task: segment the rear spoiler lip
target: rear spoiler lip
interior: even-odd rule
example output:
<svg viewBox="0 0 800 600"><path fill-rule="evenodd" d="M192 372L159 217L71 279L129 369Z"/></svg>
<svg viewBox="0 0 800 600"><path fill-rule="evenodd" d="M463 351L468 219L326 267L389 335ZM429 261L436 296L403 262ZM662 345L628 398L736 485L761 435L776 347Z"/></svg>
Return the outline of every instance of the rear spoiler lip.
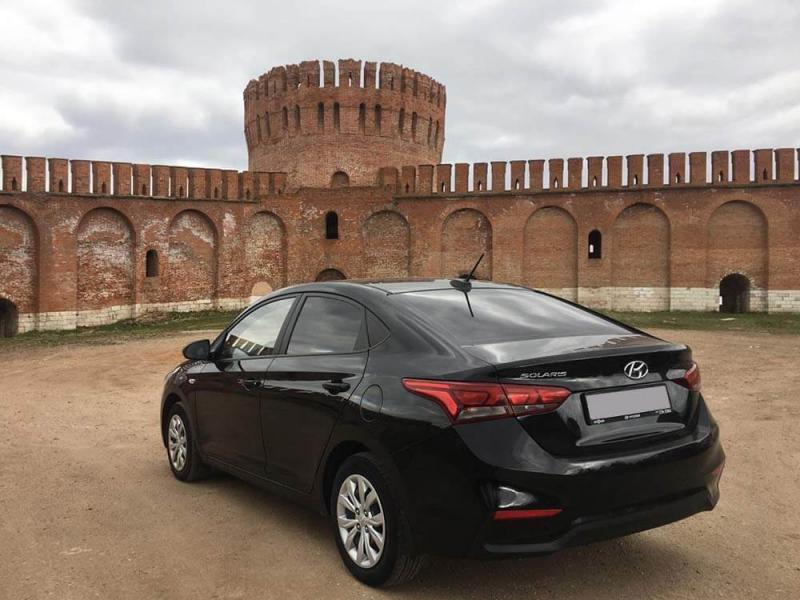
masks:
<svg viewBox="0 0 800 600"><path fill-rule="evenodd" d="M687 360L691 358L691 350L688 346L683 344L662 343L646 346L638 346L622 348L591 349L559 354L551 354L510 361L502 361L490 360L486 353L479 350L480 346L465 346L464 350L498 369L504 370L527 366L550 365L567 362L619 356L649 355L665 353L688 352Z"/></svg>

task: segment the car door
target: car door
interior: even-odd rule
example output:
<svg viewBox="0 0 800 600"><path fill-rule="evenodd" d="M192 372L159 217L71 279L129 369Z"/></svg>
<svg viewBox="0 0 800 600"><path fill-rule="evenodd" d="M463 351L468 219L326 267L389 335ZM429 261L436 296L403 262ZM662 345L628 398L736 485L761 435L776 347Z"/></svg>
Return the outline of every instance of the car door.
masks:
<svg viewBox="0 0 800 600"><path fill-rule="evenodd" d="M198 431L198 442L204 454L250 472L264 476L266 463L260 421L260 402L263 383L282 330L298 297L289 296L262 304L247 313L226 332L218 347L214 348L212 359L195 379L195 407Z"/></svg>
<svg viewBox="0 0 800 600"><path fill-rule="evenodd" d="M367 340L364 307L340 296L308 293L304 298L287 341L282 344L285 348L283 355L275 357L268 370L261 408L262 429L264 433L269 477L292 488L306 492L310 491L321 457L336 421L345 403L362 378L367 359Z"/></svg>

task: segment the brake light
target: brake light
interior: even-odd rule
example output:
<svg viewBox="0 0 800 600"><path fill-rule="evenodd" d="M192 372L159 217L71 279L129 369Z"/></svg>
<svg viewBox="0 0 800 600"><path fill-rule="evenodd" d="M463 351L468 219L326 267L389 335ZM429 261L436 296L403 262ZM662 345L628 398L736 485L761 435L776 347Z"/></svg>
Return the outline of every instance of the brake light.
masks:
<svg viewBox="0 0 800 600"><path fill-rule="evenodd" d="M680 378L675 381L692 391L697 392L701 390L701 378L698 364L693 362L681 378Z"/></svg>
<svg viewBox="0 0 800 600"><path fill-rule="evenodd" d="M498 383L482 383L411 379L403 379L403 387L416 394L437 401L453 422L463 422L484 419L547 413L557 409L572 392L564 388L526 385L502 385Z"/></svg>

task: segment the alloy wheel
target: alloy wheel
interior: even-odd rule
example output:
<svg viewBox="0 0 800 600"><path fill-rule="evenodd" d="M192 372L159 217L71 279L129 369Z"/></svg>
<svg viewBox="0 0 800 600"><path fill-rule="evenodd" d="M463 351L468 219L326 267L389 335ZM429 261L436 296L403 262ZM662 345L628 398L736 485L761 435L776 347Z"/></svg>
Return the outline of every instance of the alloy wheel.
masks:
<svg viewBox="0 0 800 600"><path fill-rule="evenodd" d="M188 446L187 441L187 434L185 425L179 414L173 414L170 420L168 431L168 446L169 456L171 464L176 471L182 471L186 463Z"/></svg>
<svg viewBox="0 0 800 600"><path fill-rule="evenodd" d="M352 474L343 481L337 497L337 522L338 530L346 552L353 562L360 567L367 569L375 566L382 556L386 537L386 524L383 508L376 489L363 475Z"/></svg>

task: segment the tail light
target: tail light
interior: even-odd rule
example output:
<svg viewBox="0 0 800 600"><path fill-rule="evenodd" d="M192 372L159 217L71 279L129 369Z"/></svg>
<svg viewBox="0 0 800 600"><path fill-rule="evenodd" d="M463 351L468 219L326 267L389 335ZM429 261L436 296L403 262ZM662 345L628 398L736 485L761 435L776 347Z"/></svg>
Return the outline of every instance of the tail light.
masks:
<svg viewBox="0 0 800 600"><path fill-rule="evenodd" d="M676 380L676 382L692 391L697 392L701 390L701 380L700 371L697 363L692 362L690 367L685 371L684 375Z"/></svg>
<svg viewBox="0 0 800 600"><path fill-rule="evenodd" d="M439 403L453 422L464 422L477 420L534 414L541 414L554 411L564 402L571 393L568 389L555 387L526 385L508 385L496 383L482 383L411 379L403 379L403 384L406 389L418 395L434 400Z"/></svg>

